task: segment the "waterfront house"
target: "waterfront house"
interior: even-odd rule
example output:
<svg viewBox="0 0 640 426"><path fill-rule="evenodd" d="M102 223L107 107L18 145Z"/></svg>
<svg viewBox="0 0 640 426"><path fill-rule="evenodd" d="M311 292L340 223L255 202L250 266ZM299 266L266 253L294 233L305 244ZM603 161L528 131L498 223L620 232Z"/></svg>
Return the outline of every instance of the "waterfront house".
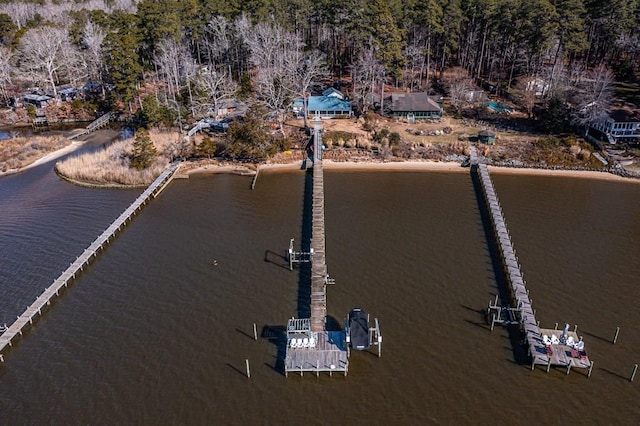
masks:
<svg viewBox="0 0 640 426"><path fill-rule="evenodd" d="M334 88L327 88L321 96L310 96L307 101L308 117L319 117L324 119L329 118L349 118L352 114L352 110L351 101L345 98L343 94L338 90ZM303 100L301 98L294 100L292 107L294 114L301 116L303 113Z"/></svg>
<svg viewBox="0 0 640 426"><path fill-rule="evenodd" d="M590 124L590 134L608 142L614 144L617 142L637 140L640 139L640 110L625 110L619 109L612 111L609 117Z"/></svg>
<svg viewBox="0 0 640 426"><path fill-rule="evenodd" d="M393 93L391 96L391 112L394 118L406 118L411 121L415 120L434 119L438 119L442 117L443 110L442 105L442 97L433 97L424 92L419 93Z"/></svg>
<svg viewBox="0 0 640 426"><path fill-rule="evenodd" d="M22 99L24 103L33 105L37 108L41 108L46 107L48 103L52 98L46 95L37 94L31 93L33 94L28 94L24 95Z"/></svg>

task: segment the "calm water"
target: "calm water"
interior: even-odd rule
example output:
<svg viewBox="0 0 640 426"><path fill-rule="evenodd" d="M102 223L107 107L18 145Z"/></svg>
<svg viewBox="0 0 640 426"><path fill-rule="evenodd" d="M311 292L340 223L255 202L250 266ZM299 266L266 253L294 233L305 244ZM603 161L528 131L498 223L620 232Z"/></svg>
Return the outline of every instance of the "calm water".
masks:
<svg viewBox="0 0 640 426"><path fill-rule="evenodd" d="M175 181L148 206L55 304L0 365L0 424L345 424L349 423L392 424L637 424L640 420L640 383L627 381L634 363L640 362L640 263L640 185L538 177L493 176L541 325L553 327L554 321L578 323L596 367L590 380L579 369L566 376L564 370L534 371L515 362L510 336L500 327L490 334L481 313L496 292L496 277L472 182L467 174L326 172L327 265L337 284L328 289L328 314L339 320L356 305L380 318L384 339L382 359L370 353L353 353L348 377L283 376L275 367L279 350L272 337L298 309L298 273L289 272L282 257L292 236L300 243L305 182L303 173L262 173L255 191L249 191L249 178L229 175L195 177ZM84 189L62 182L45 166L0 181L0 322L10 322L141 192ZM617 345L608 344L617 326L622 327ZM252 324L257 323L263 337L253 341ZM244 376L245 358L251 361L251 380Z"/></svg>

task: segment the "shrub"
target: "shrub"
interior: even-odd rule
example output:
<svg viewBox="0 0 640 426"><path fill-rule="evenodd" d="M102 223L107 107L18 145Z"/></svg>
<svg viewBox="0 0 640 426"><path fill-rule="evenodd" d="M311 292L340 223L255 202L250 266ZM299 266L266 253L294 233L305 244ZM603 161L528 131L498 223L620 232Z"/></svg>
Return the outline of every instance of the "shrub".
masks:
<svg viewBox="0 0 640 426"><path fill-rule="evenodd" d="M389 143L391 146L396 145L400 142L401 138L400 139L400 134L397 132L391 132L390 134L389 132L388 139Z"/></svg>

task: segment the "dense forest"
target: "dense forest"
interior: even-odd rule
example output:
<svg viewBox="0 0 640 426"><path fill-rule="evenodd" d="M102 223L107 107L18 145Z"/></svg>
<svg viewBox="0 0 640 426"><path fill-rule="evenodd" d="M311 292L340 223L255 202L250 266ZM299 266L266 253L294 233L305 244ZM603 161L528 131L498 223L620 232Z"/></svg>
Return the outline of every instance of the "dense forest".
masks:
<svg viewBox="0 0 640 426"><path fill-rule="evenodd" d="M577 105L576 122L592 120L607 110L612 79L634 80L640 65L640 0L346 0L339 2L324 0L58 0L0 1L0 94L3 104L29 87L38 87L55 97L62 86L82 87L88 80L100 87L112 107L126 111L145 110L149 121L205 117L218 109L226 99L234 97L255 97L281 122L292 99L309 93L317 82L348 81L347 92L361 112L371 108L385 84L397 90L426 91L440 90L453 98L479 82L489 82L492 89L506 94L523 81L540 85L544 101ZM455 68L460 76L443 84L444 73Z"/></svg>

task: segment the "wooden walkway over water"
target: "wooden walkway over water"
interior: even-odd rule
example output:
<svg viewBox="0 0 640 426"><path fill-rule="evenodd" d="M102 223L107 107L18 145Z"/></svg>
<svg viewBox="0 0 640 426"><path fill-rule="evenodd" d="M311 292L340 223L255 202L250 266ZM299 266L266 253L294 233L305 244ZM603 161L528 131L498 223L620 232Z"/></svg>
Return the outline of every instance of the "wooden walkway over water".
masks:
<svg viewBox="0 0 640 426"><path fill-rule="evenodd" d="M113 115L111 112L107 112L107 113L101 116L92 122L84 129L72 135L67 138L72 140L93 132L107 125L113 117Z"/></svg>
<svg viewBox="0 0 640 426"><path fill-rule="evenodd" d="M12 346L17 335L22 335L26 327L32 324L42 313L45 308L50 304L52 299L60 294L61 290L69 284L98 254L147 202L158 195L169 183L179 166L179 162L173 162L163 172L105 231L98 236L56 280L28 307L0 336L0 361L4 361L3 353L8 346Z"/></svg>
<svg viewBox="0 0 640 426"><path fill-rule="evenodd" d="M314 126L312 216L311 255L311 298L310 302L311 314L310 319L289 319L287 327L287 349L285 359L285 376L290 372L314 372L318 374L322 372L343 372L346 376L348 369L348 353L344 331L326 331L325 326L327 312L326 299L326 285L331 282L328 275L325 254L324 177L322 161L322 133L319 119Z"/></svg>
<svg viewBox="0 0 640 426"><path fill-rule="evenodd" d="M513 318L521 327L531 360L532 370L537 365L547 366L547 372L550 365L566 367L568 373L572 367L590 368L592 364L586 355L582 356L571 350L568 346L556 344L549 346L543 340L543 336L550 334L551 330L540 330L526 285L504 217L501 207L486 164L479 163L476 148L472 147L470 158L470 162L472 173L477 173L491 222L494 237L498 247L504 272L509 284L509 292L513 308L508 312L515 312ZM555 334L558 338L561 331L555 330ZM576 341L578 336L572 336Z"/></svg>

